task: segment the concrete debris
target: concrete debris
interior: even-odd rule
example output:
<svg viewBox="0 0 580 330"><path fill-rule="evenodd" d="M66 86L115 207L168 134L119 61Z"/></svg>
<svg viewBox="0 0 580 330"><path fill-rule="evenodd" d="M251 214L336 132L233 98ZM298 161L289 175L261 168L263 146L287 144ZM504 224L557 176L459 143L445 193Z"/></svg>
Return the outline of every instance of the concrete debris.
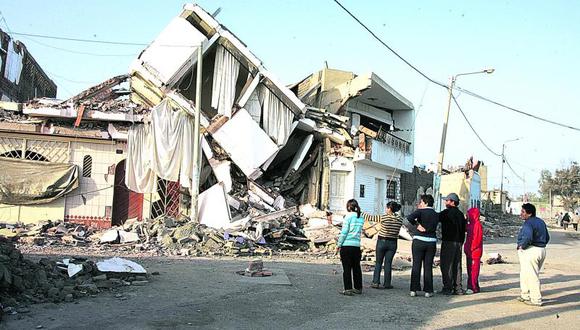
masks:
<svg viewBox="0 0 580 330"><path fill-rule="evenodd" d="M505 259L503 258L501 254L497 253L488 253L488 257L486 260L487 265L496 264L506 263Z"/></svg>
<svg viewBox="0 0 580 330"><path fill-rule="evenodd" d="M484 240L493 240L497 238L506 237L514 238L518 234L522 224L521 220L518 216L510 214L504 214L491 212L487 212L485 215L480 218L483 227L484 235Z"/></svg>
<svg viewBox="0 0 580 330"><path fill-rule="evenodd" d="M130 272L122 272L113 274L102 272L99 266L92 261L82 257L69 258L59 261L43 258L36 262L24 258L20 250L15 247L14 243L5 238L0 238L0 301L5 311L14 311L14 313L26 313L28 304L47 302L70 302L83 297L97 294L104 290L116 290L125 285L124 283L141 285L149 279L145 276L137 276ZM74 264L74 273L69 271Z"/></svg>
<svg viewBox="0 0 580 330"><path fill-rule="evenodd" d="M243 270L235 272L239 275L251 277L262 277L271 276L274 274L270 271L264 270L262 260L256 259L251 261L250 260L248 267L244 270Z"/></svg>

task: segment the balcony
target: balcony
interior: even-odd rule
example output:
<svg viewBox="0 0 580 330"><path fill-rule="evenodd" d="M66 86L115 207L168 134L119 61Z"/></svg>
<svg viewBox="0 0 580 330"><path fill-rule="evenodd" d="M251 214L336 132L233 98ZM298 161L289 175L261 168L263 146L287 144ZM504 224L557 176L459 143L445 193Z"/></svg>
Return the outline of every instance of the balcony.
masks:
<svg viewBox="0 0 580 330"><path fill-rule="evenodd" d="M404 140L388 132L383 132L383 134L379 134L375 139L364 135L359 136L359 151L363 151L364 149L364 154L361 152L359 154L358 160L362 160L364 159L390 167L402 170L402 171L411 172L413 165L413 156L410 142ZM364 136L364 142L361 140Z"/></svg>

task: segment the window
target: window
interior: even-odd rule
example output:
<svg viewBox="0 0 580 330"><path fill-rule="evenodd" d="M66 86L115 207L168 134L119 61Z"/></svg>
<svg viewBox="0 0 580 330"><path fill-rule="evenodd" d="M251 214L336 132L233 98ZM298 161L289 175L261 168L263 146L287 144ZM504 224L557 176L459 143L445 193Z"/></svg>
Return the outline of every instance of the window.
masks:
<svg viewBox="0 0 580 330"><path fill-rule="evenodd" d="M364 198L365 196L365 185L362 185L362 183L359 187L359 196L360 198Z"/></svg>
<svg viewBox="0 0 580 330"><path fill-rule="evenodd" d="M83 159L83 177L89 178L91 177L92 167L92 158L90 155L86 155Z"/></svg>
<svg viewBox="0 0 580 330"><path fill-rule="evenodd" d="M396 192L397 182L393 180L387 180L387 187L386 198L391 199L395 199L396 197Z"/></svg>

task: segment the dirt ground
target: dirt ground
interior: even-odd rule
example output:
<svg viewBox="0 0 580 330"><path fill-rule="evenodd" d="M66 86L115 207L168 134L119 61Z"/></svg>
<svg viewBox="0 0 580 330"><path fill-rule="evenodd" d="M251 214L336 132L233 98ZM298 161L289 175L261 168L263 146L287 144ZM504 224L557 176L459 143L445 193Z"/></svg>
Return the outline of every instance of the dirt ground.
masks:
<svg viewBox="0 0 580 330"><path fill-rule="evenodd" d="M514 329L577 329L580 318L580 234L552 229L547 259L541 278L545 305L541 307L531 307L515 301L519 293L519 267L513 238L485 242L485 252L498 252L507 258L508 264L483 265L480 280L483 293L467 296L408 297L410 270L397 271L393 273L395 290L376 290L368 288L372 274L367 271L364 276L365 288L360 296L347 297L337 294L342 285L340 265L336 259L330 263L323 261L264 259L265 267L273 271L275 276L264 278L246 278L233 273L246 267L248 259L232 259L212 260L195 258L181 259L144 258L137 260L151 272L161 272L145 286L123 288L120 293L107 292L91 298L84 298L72 303L31 305L30 312L4 316L0 329L176 329L199 328L217 329L230 328L246 329L277 328L281 329L300 328L332 329L341 328L388 328L469 329L491 328ZM403 254L410 254L410 242L399 241L399 251ZM440 271L434 268L436 291L441 287Z"/></svg>

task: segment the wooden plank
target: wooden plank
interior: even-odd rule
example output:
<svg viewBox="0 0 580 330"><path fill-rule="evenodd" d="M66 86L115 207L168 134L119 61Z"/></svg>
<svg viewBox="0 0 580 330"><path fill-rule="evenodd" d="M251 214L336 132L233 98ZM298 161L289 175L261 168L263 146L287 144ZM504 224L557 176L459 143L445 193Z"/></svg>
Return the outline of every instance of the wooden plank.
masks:
<svg viewBox="0 0 580 330"><path fill-rule="evenodd" d="M275 220L284 216L293 214L299 211L297 206L294 206L289 208L274 212L260 216L253 218L254 221L261 222L265 222L273 220Z"/></svg>

